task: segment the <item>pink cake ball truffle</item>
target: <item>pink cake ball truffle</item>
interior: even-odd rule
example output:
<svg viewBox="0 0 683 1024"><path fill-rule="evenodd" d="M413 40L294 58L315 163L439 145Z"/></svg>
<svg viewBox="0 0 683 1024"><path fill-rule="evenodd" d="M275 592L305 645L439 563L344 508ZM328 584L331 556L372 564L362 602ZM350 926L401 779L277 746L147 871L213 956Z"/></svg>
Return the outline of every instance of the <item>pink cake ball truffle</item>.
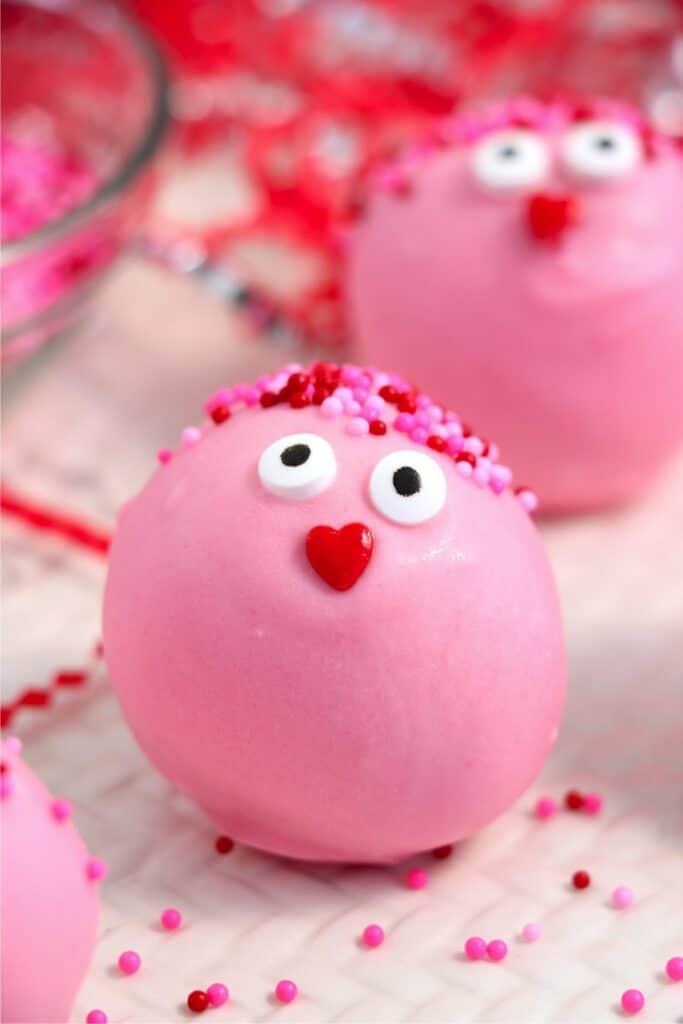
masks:
<svg viewBox="0 0 683 1024"><path fill-rule="evenodd" d="M257 406L236 398L227 419L222 405L195 445L179 447L121 513L111 554L104 606L104 654L126 718L146 754L177 787L200 804L220 832L244 843L300 859L392 863L475 832L510 806L535 777L555 738L564 698L565 658L557 597L549 565L535 527L488 442L472 446L480 452L447 453L440 434L458 430L456 415L430 405L431 432L424 444L408 438L394 422L425 398L399 378L355 367L320 364L262 379ZM356 411L327 413L307 399L339 398L350 387L361 405L380 412L387 430L351 437L344 428ZM462 464L486 471L488 485L458 473Z"/></svg>
<svg viewBox="0 0 683 1024"><path fill-rule="evenodd" d="M347 246L346 290L352 330L362 357L375 365L395 366L422 384L436 399L454 403L467 421L492 433L521 480L536 489L546 512L581 510L623 502L640 494L683 438L683 404L679 398L683 367L683 238L678 210L683 196L683 158L674 143L659 136L633 112L608 100L575 106L518 99L478 115L468 114L434 126L432 145L396 158L410 185L398 190L385 172L378 176Z"/></svg>
<svg viewBox="0 0 683 1024"><path fill-rule="evenodd" d="M69 1020L75 996L88 967L94 947L99 913L98 885L87 877L88 853L72 822L53 814L54 801L44 785L23 762L13 745L4 742L2 751L3 777L12 779L12 791L2 803L1 868L2 980L1 1019L8 1022L63 1022Z"/></svg>

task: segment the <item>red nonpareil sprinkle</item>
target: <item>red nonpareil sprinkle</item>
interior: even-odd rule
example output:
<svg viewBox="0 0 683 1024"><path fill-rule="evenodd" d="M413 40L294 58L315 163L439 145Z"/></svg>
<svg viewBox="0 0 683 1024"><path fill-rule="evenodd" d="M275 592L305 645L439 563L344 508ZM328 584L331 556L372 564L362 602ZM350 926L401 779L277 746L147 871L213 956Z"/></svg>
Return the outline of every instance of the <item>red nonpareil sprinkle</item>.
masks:
<svg viewBox="0 0 683 1024"><path fill-rule="evenodd" d="M218 853L227 854L231 852L234 847L234 843L232 839L226 836L218 836L215 842L215 848Z"/></svg>
<svg viewBox="0 0 683 1024"><path fill-rule="evenodd" d="M572 811L577 811L582 809L584 804L584 796L579 790L570 790L565 795L565 804L567 808Z"/></svg>
<svg viewBox="0 0 683 1024"><path fill-rule="evenodd" d="M219 425L228 420L231 415L230 409L224 405L218 405L213 408L210 413L211 418L216 425Z"/></svg>
<svg viewBox="0 0 683 1024"><path fill-rule="evenodd" d="M438 860L444 860L450 858L453 852L454 847L453 844L446 844L433 850L433 857Z"/></svg>
<svg viewBox="0 0 683 1024"><path fill-rule="evenodd" d="M590 884L590 875L584 870L579 870L574 873L572 877L572 885L578 890L586 889Z"/></svg>
<svg viewBox="0 0 683 1024"><path fill-rule="evenodd" d="M380 436L385 435L387 431L387 427L385 422L381 420L374 420L370 422L369 429L370 434L376 436Z"/></svg>
<svg viewBox="0 0 683 1024"><path fill-rule="evenodd" d="M278 404L280 400L278 395L273 392L265 392L259 397L260 405L264 408L269 408Z"/></svg>
<svg viewBox="0 0 683 1024"><path fill-rule="evenodd" d="M73 687L78 686L86 682L87 676L85 671L75 670L73 671L64 671L57 673L54 679L55 685L59 687Z"/></svg>
<svg viewBox="0 0 683 1024"><path fill-rule="evenodd" d="M289 403L292 408L300 409L310 405L311 401L305 391L299 391L294 393L293 393L289 399Z"/></svg>
<svg viewBox="0 0 683 1024"><path fill-rule="evenodd" d="M404 412L412 414L415 413L417 406L416 400L414 396L408 393L407 393L400 396L397 404L399 412Z"/></svg>
<svg viewBox="0 0 683 1024"><path fill-rule="evenodd" d="M437 435L432 435L428 437L427 444L430 448L436 451L441 452L445 450L446 444L445 439Z"/></svg>
<svg viewBox="0 0 683 1024"><path fill-rule="evenodd" d="M209 999L207 993L201 990L194 990L187 996L187 1005L190 1010L195 1013L202 1013L209 1007Z"/></svg>
<svg viewBox="0 0 683 1024"><path fill-rule="evenodd" d="M312 404L315 406L320 406L325 399L331 394L331 390L326 387L321 387L319 386L315 388L312 398Z"/></svg>
<svg viewBox="0 0 683 1024"><path fill-rule="evenodd" d="M476 457L472 453L463 451L457 454L454 461L457 463L466 462L470 464L474 468L476 465Z"/></svg>
<svg viewBox="0 0 683 1024"><path fill-rule="evenodd" d="M379 395L386 401L392 404L396 404L399 399L399 394L396 388L391 385L384 385L379 391Z"/></svg>

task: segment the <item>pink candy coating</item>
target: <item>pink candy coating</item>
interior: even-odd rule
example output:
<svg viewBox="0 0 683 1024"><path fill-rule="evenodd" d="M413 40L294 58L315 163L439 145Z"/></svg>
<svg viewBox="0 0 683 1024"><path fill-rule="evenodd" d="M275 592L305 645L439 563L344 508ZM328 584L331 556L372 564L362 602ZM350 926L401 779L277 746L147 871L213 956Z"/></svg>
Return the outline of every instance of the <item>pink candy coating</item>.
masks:
<svg viewBox="0 0 683 1024"><path fill-rule="evenodd" d="M293 981L284 979L278 982L275 989L275 995L278 1001L283 1004L287 1004L292 1002L297 997L298 989L296 985Z"/></svg>
<svg viewBox="0 0 683 1024"><path fill-rule="evenodd" d="M640 1012L645 1004L645 998L643 994L640 990L630 989L624 992L621 997L621 1005L625 1013L632 1015Z"/></svg>
<svg viewBox="0 0 683 1024"><path fill-rule="evenodd" d="M182 920L182 916L181 912L174 908L170 908L163 911L160 919L162 926L165 930L175 930L180 927Z"/></svg>
<svg viewBox="0 0 683 1024"><path fill-rule="evenodd" d="M368 924L365 928L362 935L363 944L370 948L375 948L383 943L385 936L383 928L377 924Z"/></svg>
<svg viewBox="0 0 683 1024"><path fill-rule="evenodd" d="M565 662L557 598L547 558L534 526L509 489L498 495L461 478L451 457L417 445L390 426L382 436L347 437L344 418L327 419L321 406L293 409L283 403L270 408L237 408L227 423L207 427L200 442L157 471L139 496L123 508L110 555L104 612L104 651L112 681L136 738L158 768L200 804L220 832L240 842L306 860L394 863L473 833L506 809L529 785L551 747L563 706ZM401 449L426 455L440 465L447 482L446 504L433 518L412 527L391 522L371 501L368 482L378 461ZM336 474L332 485L304 501L280 499L261 485L256 467L263 451L285 435L309 432L325 439L335 451ZM375 542L364 574L344 593L332 589L314 570L306 554L306 537L315 526L341 527L356 522L368 527Z"/></svg>
<svg viewBox="0 0 683 1024"><path fill-rule="evenodd" d="M89 854L70 820L56 821L51 809L54 801L42 783L18 756L18 746L3 742L3 760L8 760L14 789L12 797L3 804L0 900L3 938L0 949L2 983L0 1017L4 1021L62 1022L70 1019L75 996L88 967L95 944L99 911L98 890L87 881L84 866Z"/></svg>
<svg viewBox="0 0 683 1024"><path fill-rule="evenodd" d="M618 886L612 893L612 903L615 908L620 909L624 909L630 907L634 901L634 895L633 890L625 886Z"/></svg>
<svg viewBox="0 0 683 1024"><path fill-rule="evenodd" d="M553 817L557 810L557 803L551 796L542 796L537 801L535 805L534 812L537 818L544 820Z"/></svg>
<svg viewBox="0 0 683 1024"><path fill-rule="evenodd" d="M223 983L213 983L207 988L206 993L211 1007L219 1007L225 1004L229 998L229 990Z"/></svg>
<svg viewBox="0 0 683 1024"><path fill-rule="evenodd" d="M429 880L427 872L421 868L414 868L409 871L404 882L408 888L415 890L421 889L427 886Z"/></svg>
<svg viewBox="0 0 683 1024"><path fill-rule="evenodd" d="M503 960L507 955L508 951L508 947L505 941L500 939L494 939L488 943L486 948L489 959L495 962Z"/></svg>
<svg viewBox="0 0 683 1024"><path fill-rule="evenodd" d="M86 1020L86 1024L107 1024L108 1018L105 1012L99 1009L92 1009L87 1015Z"/></svg>
<svg viewBox="0 0 683 1024"><path fill-rule="evenodd" d="M538 924L534 923L528 923L523 926L521 934L525 942L535 942L540 936L540 928Z"/></svg>
<svg viewBox="0 0 683 1024"><path fill-rule="evenodd" d="M672 214L680 202L681 156L671 144L620 179L595 181L570 173L561 152L571 126L572 109L557 105L547 110L533 103L537 139L548 151L548 173L525 188L493 190L474 179L472 147L494 127L509 127L513 115L507 107L483 119L473 132L459 120L453 142L422 161L393 164L393 175L409 175L409 193L377 192L349 239L346 283L351 325L363 358L372 364L396 366L438 398L449 400L474 426L496 437L520 480L538 490L542 509L564 511L618 503L640 494L683 438L683 405L678 384L683 377L683 348L680 344L680 325L683 320L683 255L678 222ZM555 242L540 241L528 231L530 195L549 192L572 198L580 211L575 223Z"/></svg>
<svg viewBox="0 0 683 1024"><path fill-rule="evenodd" d="M677 982L683 980L683 957L675 956L668 960L665 967L666 973L670 980Z"/></svg>
<svg viewBox="0 0 683 1024"><path fill-rule="evenodd" d="M486 955L487 951L487 946L486 942L483 938L474 936L467 939L465 943L464 950L468 959L474 961L483 959Z"/></svg>
<svg viewBox="0 0 683 1024"><path fill-rule="evenodd" d="M140 969L141 963L141 957L137 952L130 950L121 953L118 959L118 965L122 973L128 975L134 974Z"/></svg>

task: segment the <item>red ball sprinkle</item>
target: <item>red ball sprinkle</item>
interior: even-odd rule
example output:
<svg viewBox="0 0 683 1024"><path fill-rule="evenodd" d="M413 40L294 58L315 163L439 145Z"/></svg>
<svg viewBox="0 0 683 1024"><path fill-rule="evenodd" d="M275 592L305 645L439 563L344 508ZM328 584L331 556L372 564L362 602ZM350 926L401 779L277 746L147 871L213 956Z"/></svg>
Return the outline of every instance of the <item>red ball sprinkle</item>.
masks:
<svg viewBox="0 0 683 1024"><path fill-rule="evenodd" d="M379 395L386 401L392 404L398 403L399 398L399 394L396 388L391 385L384 385L379 391Z"/></svg>
<svg viewBox="0 0 683 1024"><path fill-rule="evenodd" d="M273 392L265 392L259 397L260 405L264 408L269 408L275 406L279 401L279 396Z"/></svg>
<svg viewBox="0 0 683 1024"><path fill-rule="evenodd" d="M473 468L476 466L476 457L470 452L463 451L459 453L455 456L455 463L465 462L469 463Z"/></svg>
<svg viewBox="0 0 683 1024"><path fill-rule="evenodd" d="M331 390L326 387L316 387L312 397L312 404L315 406L320 406L327 397L331 394Z"/></svg>
<svg viewBox="0 0 683 1024"><path fill-rule="evenodd" d="M231 418L231 414L230 409L224 405L219 405L211 409L210 416L211 418L216 425L219 425Z"/></svg>
<svg viewBox="0 0 683 1024"><path fill-rule="evenodd" d="M404 412L412 414L416 412L417 406L415 397L408 393L404 393L399 399L397 404L399 412Z"/></svg>
<svg viewBox="0 0 683 1024"><path fill-rule="evenodd" d="M386 434L387 430L387 427L385 422L381 420L372 420L369 425L369 431L371 435L380 436Z"/></svg>
<svg viewBox="0 0 683 1024"><path fill-rule="evenodd" d="M231 852L234 847L234 843L232 839L226 836L218 836L215 842L215 848L218 853L227 854Z"/></svg>
<svg viewBox="0 0 683 1024"><path fill-rule="evenodd" d="M309 381L308 375L300 372L295 372L289 376L286 388L290 393L300 392L305 389Z"/></svg>
<svg viewBox="0 0 683 1024"><path fill-rule="evenodd" d="M590 884L590 875L584 870L579 870L574 873L572 877L572 885L578 890L586 889Z"/></svg>
<svg viewBox="0 0 683 1024"><path fill-rule="evenodd" d="M303 408L309 405L311 401L308 395L303 391L299 391L292 394L289 400L290 407L298 409Z"/></svg>
<svg viewBox="0 0 683 1024"><path fill-rule="evenodd" d="M582 809L584 802L583 794L576 790L570 790L565 795L565 804L568 809L572 811L577 811Z"/></svg>
<svg viewBox="0 0 683 1024"><path fill-rule="evenodd" d="M432 435L428 437L427 444L430 448L436 451L441 452L445 450L446 443L445 439L436 435Z"/></svg>
<svg viewBox="0 0 683 1024"><path fill-rule="evenodd" d="M209 1007L209 999L207 993L201 990L194 990L187 996L187 1005L190 1010L195 1013L202 1013Z"/></svg>
<svg viewBox="0 0 683 1024"><path fill-rule="evenodd" d="M433 849L433 857L438 860L444 860L449 858L453 854L454 844L447 844Z"/></svg>

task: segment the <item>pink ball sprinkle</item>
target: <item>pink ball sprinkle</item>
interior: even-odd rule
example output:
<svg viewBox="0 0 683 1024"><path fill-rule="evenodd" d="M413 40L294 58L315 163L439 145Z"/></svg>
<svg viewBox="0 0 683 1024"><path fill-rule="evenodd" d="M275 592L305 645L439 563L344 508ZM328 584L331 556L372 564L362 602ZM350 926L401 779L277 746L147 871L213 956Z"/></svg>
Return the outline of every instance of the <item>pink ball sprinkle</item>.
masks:
<svg viewBox="0 0 683 1024"><path fill-rule="evenodd" d="M160 449L157 453L157 459L160 465L164 465L168 464L171 460L172 456L172 452L168 449Z"/></svg>
<svg viewBox="0 0 683 1024"><path fill-rule="evenodd" d="M634 901L634 895L633 890L625 886L618 886L612 893L612 903L615 908L620 909L624 909L631 906Z"/></svg>
<svg viewBox="0 0 683 1024"><path fill-rule="evenodd" d="M399 413L394 420L394 426L397 431L407 433L412 430L415 424L414 417L411 413Z"/></svg>
<svg viewBox="0 0 683 1024"><path fill-rule="evenodd" d="M411 889L416 890L424 888L428 883L428 874L423 868L414 868L409 871L406 877L406 886Z"/></svg>
<svg viewBox="0 0 683 1024"><path fill-rule="evenodd" d="M536 495L533 491L524 489L517 494L517 497L520 503L525 509L527 512L531 513L537 509L538 505L538 499Z"/></svg>
<svg viewBox="0 0 683 1024"><path fill-rule="evenodd" d="M550 796L542 796L536 802L534 810L535 816L540 819L545 820L554 816L557 810L557 805L555 800Z"/></svg>
<svg viewBox="0 0 683 1024"><path fill-rule="evenodd" d="M369 433L369 425L367 420L359 416L354 416L348 423L346 427L346 433L351 436L362 436Z"/></svg>
<svg viewBox="0 0 683 1024"><path fill-rule="evenodd" d="M525 942L535 942L540 936L540 928L538 924L534 923L528 923L523 926L521 934Z"/></svg>
<svg viewBox="0 0 683 1024"><path fill-rule="evenodd" d="M450 434L447 439L446 444L446 451L450 454L457 454L463 449L464 441L463 437L459 434Z"/></svg>
<svg viewBox="0 0 683 1024"><path fill-rule="evenodd" d="M343 404L341 400L334 396L328 396L322 403L320 407L321 414L326 418L331 419L339 417L343 412Z"/></svg>
<svg viewBox="0 0 683 1024"><path fill-rule="evenodd" d="M206 993L211 1007L219 1007L225 1004L229 998L229 990L223 983L213 983L207 988Z"/></svg>
<svg viewBox="0 0 683 1024"><path fill-rule="evenodd" d="M86 1024L107 1024L108 1018L105 1012L99 1009L92 1009L87 1015L86 1020Z"/></svg>
<svg viewBox="0 0 683 1024"><path fill-rule="evenodd" d="M165 910L164 910L161 916L161 923L163 928L170 931L175 930L180 927L182 920L182 914L176 909L170 908Z"/></svg>
<svg viewBox="0 0 683 1024"><path fill-rule="evenodd" d="M645 997L641 991L634 989L629 989L624 992L621 997L621 1005L625 1013L633 1015L639 1013L642 1009L645 1003Z"/></svg>
<svg viewBox="0 0 683 1024"><path fill-rule="evenodd" d="M4 800L13 794L13 785L11 779L4 775L0 777L0 799Z"/></svg>
<svg viewBox="0 0 683 1024"><path fill-rule="evenodd" d="M426 444L429 434L427 428L420 426L416 426L410 433L411 440L417 444Z"/></svg>
<svg viewBox="0 0 683 1024"><path fill-rule="evenodd" d="M118 959L118 965L122 973L126 975L133 975L138 971L141 965L141 959L138 953L132 950L128 950L121 953Z"/></svg>
<svg viewBox="0 0 683 1024"><path fill-rule="evenodd" d="M107 870L106 862L98 858L90 858L86 865L86 874L89 879L94 881L99 880L106 876Z"/></svg>
<svg viewBox="0 0 683 1024"><path fill-rule="evenodd" d="M52 815L56 821L61 822L69 819L72 813L72 805L68 800L60 798L53 801L51 805L51 809Z"/></svg>
<svg viewBox="0 0 683 1024"><path fill-rule="evenodd" d="M677 982L683 981L683 957L675 956L668 960L665 967L666 973L670 980Z"/></svg>
<svg viewBox="0 0 683 1024"><path fill-rule="evenodd" d="M603 799L601 795L597 793L589 793L584 796L583 801L582 809L586 814L595 815L601 811L603 804Z"/></svg>
<svg viewBox="0 0 683 1024"><path fill-rule="evenodd" d="M480 960L485 957L487 950L487 944L483 938L474 936L467 939L464 946L464 950L466 955L469 960L474 961Z"/></svg>
<svg viewBox="0 0 683 1024"><path fill-rule="evenodd" d="M293 981L284 979L278 982L275 991L275 995L278 1001L283 1004L287 1004L292 1002L297 997L298 991L296 984Z"/></svg>
<svg viewBox="0 0 683 1024"><path fill-rule="evenodd" d="M489 959L495 962L502 961L507 955L508 951L508 947L504 940L498 939L494 939L488 943L486 949Z"/></svg>
<svg viewBox="0 0 683 1024"><path fill-rule="evenodd" d="M199 428L192 426L188 426L182 430L181 437L181 444L183 448L189 448L194 446L200 441L202 436Z"/></svg>
<svg viewBox="0 0 683 1024"><path fill-rule="evenodd" d="M380 925L376 924L370 924L365 927L362 936L363 943L368 947L373 948L377 947L383 943L385 936L384 931Z"/></svg>
<svg viewBox="0 0 683 1024"><path fill-rule="evenodd" d="M17 755L21 753L22 747L22 742L17 736L12 736L7 738L4 744L4 747L7 753Z"/></svg>

